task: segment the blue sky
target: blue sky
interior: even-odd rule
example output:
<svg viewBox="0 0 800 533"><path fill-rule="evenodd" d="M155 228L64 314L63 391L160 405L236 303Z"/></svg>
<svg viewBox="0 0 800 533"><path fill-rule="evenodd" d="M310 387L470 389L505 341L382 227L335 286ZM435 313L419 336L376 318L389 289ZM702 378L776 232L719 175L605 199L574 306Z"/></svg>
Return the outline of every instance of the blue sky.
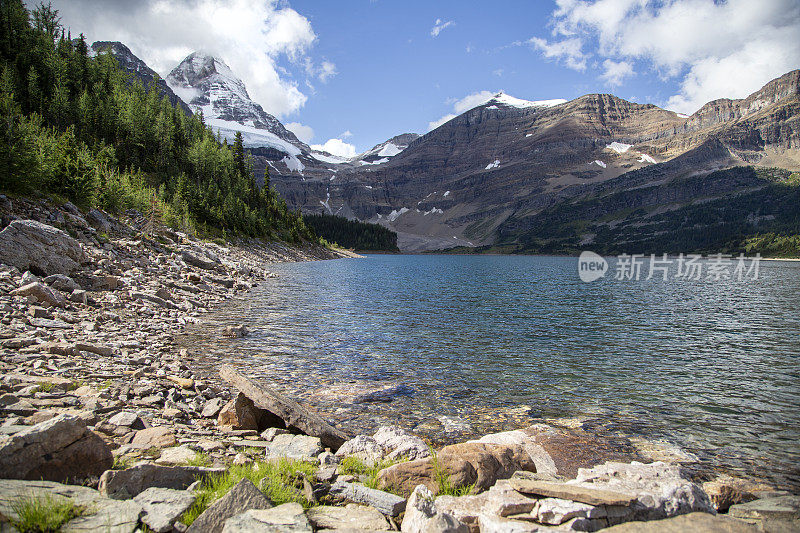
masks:
<svg viewBox="0 0 800 533"><path fill-rule="evenodd" d="M200 50L219 56L243 79L252 97L307 142L347 154L362 151L399 133L424 133L438 121L478 104L484 95L501 89L513 96L530 100L576 97L593 92L612 93L626 99L690 113L715 97L743 98L777 76L800 66L800 0L497 0L489 5L461 1L305 0L105 0L99 9L97 0L53 0L67 26L93 40L121 40L159 73L165 74L191 51Z"/></svg>

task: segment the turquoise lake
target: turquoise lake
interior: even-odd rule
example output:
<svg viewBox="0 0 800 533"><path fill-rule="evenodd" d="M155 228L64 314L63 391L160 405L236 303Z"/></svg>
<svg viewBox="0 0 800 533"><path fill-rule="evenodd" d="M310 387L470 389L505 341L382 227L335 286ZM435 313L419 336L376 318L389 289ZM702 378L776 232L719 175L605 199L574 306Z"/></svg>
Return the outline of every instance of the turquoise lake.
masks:
<svg viewBox="0 0 800 533"><path fill-rule="evenodd" d="M800 485L800 262L761 261L758 280L614 279L613 272L590 284L578 279L577 258L526 256L370 255L365 258L271 265L277 276L208 317L192 334L193 346L214 356L248 365L261 377L319 407L353 430L397 419L423 433L477 434L492 429L507 429L537 418L580 417L612 431L666 441L697 455L706 466L756 476L788 488ZM342 384L402 384L404 393L391 402L346 408L314 400L328 388ZM248 338L222 342L209 323L244 323L253 332ZM502 418L498 413L519 413L519 406L528 406L523 417Z"/></svg>

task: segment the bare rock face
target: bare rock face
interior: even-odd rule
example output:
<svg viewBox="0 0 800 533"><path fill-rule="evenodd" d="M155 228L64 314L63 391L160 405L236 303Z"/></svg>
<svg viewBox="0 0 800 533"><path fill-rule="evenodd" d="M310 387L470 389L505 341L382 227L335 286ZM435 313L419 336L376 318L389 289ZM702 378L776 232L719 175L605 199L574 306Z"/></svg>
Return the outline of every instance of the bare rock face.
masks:
<svg viewBox="0 0 800 533"><path fill-rule="evenodd" d="M31 220L15 220L0 232L0 255L4 263L14 266L23 272L29 270L36 274L44 275L61 274L68 275L73 272L80 269L82 264L86 262L87 258L78 241L73 238L63 231L52 226Z"/></svg>
<svg viewBox="0 0 800 533"><path fill-rule="evenodd" d="M113 456L108 446L98 435L87 429L83 420L77 416L62 414L10 436L0 437L0 478L9 479L41 479L53 481L77 480L100 475L113 465Z"/></svg>
<svg viewBox="0 0 800 533"><path fill-rule="evenodd" d="M108 470L101 476L98 488L100 494L113 499L129 499L152 487L185 490L194 482L206 476L224 472L223 468L211 468L184 466L170 467L147 463L143 463L124 470Z"/></svg>

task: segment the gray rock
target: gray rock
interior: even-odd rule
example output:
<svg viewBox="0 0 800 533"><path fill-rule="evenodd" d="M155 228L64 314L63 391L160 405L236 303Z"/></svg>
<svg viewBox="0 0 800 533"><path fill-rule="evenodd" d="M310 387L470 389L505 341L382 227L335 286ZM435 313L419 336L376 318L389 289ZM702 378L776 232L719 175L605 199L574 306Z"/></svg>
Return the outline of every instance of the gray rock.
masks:
<svg viewBox="0 0 800 533"><path fill-rule="evenodd" d="M106 214L97 209L91 209L85 214L85 219L89 224L100 232L109 233L112 229L112 224Z"/></svg>
<svg viewBox="0 0 800 533"><path fill-rule="evenodd" d="M212 474L220 474L226 470L222 468L211 468L183 466L179 467L168 467L147 463L143 463L124 470L107 470L100 478L98 489L101 494L110 498L119 499L129 499L152 487L168 488L179 490L185 490L194 482Z"/></svg>
<svg viewBox="0 0 800 533"><path fill-rule="evenodd" d="M39 498L50 497L57 500L69 500L85 509L85 514L67 523L61 530L62 532L85 533L99 531L115 533L132 533L137 527L143 508L135 501L116 501L101 496L97 491L87 487L66 485L45 481L24 481L4 479L0 485L0 516L16 519L17 515L12 505L21 499L34 495Z"/></svg>
<svg viewBox="0 0 800 533"><path fill-rule="evenodd" d="M358 483L352 483L341 481L337 481L331 486L330 493L344 498L352 502L368 505L377 509L383 513L390 516L397 516L406 508L406 500L400 496L379 490L370 488Z"/></svg>
<svg viewBox="0 0 800 533"><path fill-rule="evenodd" d="M358 435L343 444L336 453L336 456L341 457L354 456L369 465L373 465L381 461L384 455L384 449L373 437L362 435Z"/></svg>
<svg viewBox="0 0 800 533"><path fill-rule="evenodd" d="M0 436L0 478L9 479L43 479L53 481L64 481L98 476L113 465L113 456L107 444L96 434L88 430L84 421L78 416L63 414L30 427L11 436Z"/></svg>
<svg viewBox="0 0 800 533"><path fill-rule="evenodd" d="M303 510L302 506L296 503L287 503L270 509L250 510L231 518L227 520L221 532L225 533L312 533L312 528Z"/></svg>
<svg viewBox="0 0 800 533"><path fill-rule="evenodd" d="M113 416L109 419L109 423L114 425L127 427L135 430L144 429L145 427L143 422L136 413L128 411L122 411Z"/></svg>
<svg viewBox="0 0 800 533"><path fill-rule="evenodd" d="M351 503L343 507L325 506L312 507L307 513L308 519L315 530L355 530L380 531L391 530L389 523L382 513L375 509L370 507Z"/></svg>
<svg viewBox="0 0 800 533"><path fill-rule="evenodd" d="M323 450L320 439L304 435L286 434L281 434L274 437L272 441L265 449L265 454L266 458L280 458L282 457L299 460L314 460Z"/></svg>
<svg viewBox="0 0 800 533"><path fill-rule="evenodd" d="M222 408L226 402L221 398L214 398L206 402L202 410L201 415L204 418L212 418L217 416Z"/></svg>
<svg viewBox="0 0 800 533"><path fill-rule="evenodd" d="M204 256L198 253L194 253L187 250L183 250L181 255L185 263L189 265L208 270L215 270L220 264L216 258L212 258L208 256Z"/></svg>
<svg viewBox="0 0 800 533"><path fill-rule="evenodd" d="M633 520L653 520L675 516L697 511L714 514L715 512L708 496L701 487L685 479L681 476L679 467L661 462L643 464L635 461L629 464L610 462L588 469L579 468L577 478L568 483L591 488L598 488L625 494L636 494L636 501L626 508L626 512L620 512L609 518L610 525Z"/></svg>
<svg viewBox="0 0 800 533"><path fill-rule="evenodd" d="M469 533L469 528L453 516L438 510L435 504L434 497L430 490L423 485L418 485L412 494L407 503L401 529L402 533Z"/></svg>
<svg viewBox="0 0 800 533"><path fill-rule="evenodd" d="M162 488L149 488L136 496L133 500L142 507L144 514L141 519L143 523L156 533L165 533L170 532L175 521L195 503L196 496L186 491Z"/></svg>
<svg viewBox="0 0 800 533"><path fill-rule="evenodd" d="M0 232L0 255L4 263L14 266L22 271L31 270L47 275L56 274L69 274L78 269L87 261L87 257L77 240L71 237L66 233L52 226L31 220L15 220Z"/></svg>
<svg viewBox="0 0 800 533"><path fill-rule="evenodd" d="M383 447L386 453L387 458L393 460L404 458L410 460L420 459L430 457L430 450L427 444L419 437L401 428L394 426L382 426L377 431L373 437L375 441Z"/></svg>
<svg viewBox="0 0 800 533"><path fill-rule="evenodd" d="M187 533L220 533L225 525L227 520L246 511L257 509L270 509L272 504L249 480L243 479L225 495L207 508L190 526Z"/></svg>
<svg viewBox="0 0 800 533"><path fill-rule="evenodd" d="M59 292L39 282L33 282L12 291L10 295L23 296L33 296L40 302L59 307L65 306L67 300Z"/></svg>
<svg viewBox="0 0 800 533"><path fill-rule="evenodd" d="M731 506L728 512L729 516L742 520L759 527L760 530L769 531L800 531L800 496L794 495L785 495L776 497L764 498L741 504Z"/></svg>
<svg viewBox="0 0 800 533"><path fill-rule="evenodd" d="M173 447L164 449L159 457L156 461L157 464L164 465L184 465L194 460L199 454L187 446L183 446Z"/></svg>
<svg viewBox="0 0 800 533"><path fill-rule="evenodd" d="M44 282L59 291L70 293L81 287L70 277L62 274L54 274L45 278Z"/></svg>
<svg viewBox="0 0 800 533"><path fill-rule="evenodd" d="M286 429L274 427L270 427L272 428L268 428L261 433L261 437L265 440L270 442L278 435L289 434L290 432Z"/></svg>
<svg viewBox="0 0 800 533"><path fill-rule="evenodd" d="M666 519L644 522L632 522L611 527L603 530L604 532L615 533L682 533L686 532L699 533L755 533L759 531L770 531L761 529L737 520L721 516L715 516L705 513L697 512ZM797 531L797 529L776 530L779 531Z"/></svg>
<svg viewBox="0 0 800 533"><path fill-rule="evenodd" d="M413 394L413 390L405 384L398 384L396 385L389 385L379 389L363 393L355 396L352 401L356 404L374 402L390 402L399 396L405 396Z"/></svg>

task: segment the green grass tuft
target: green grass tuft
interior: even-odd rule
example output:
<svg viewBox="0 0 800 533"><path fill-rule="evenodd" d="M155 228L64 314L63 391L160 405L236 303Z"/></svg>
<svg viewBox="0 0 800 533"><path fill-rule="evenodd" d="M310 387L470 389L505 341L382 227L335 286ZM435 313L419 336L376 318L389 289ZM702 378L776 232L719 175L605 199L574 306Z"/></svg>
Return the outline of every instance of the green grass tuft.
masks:
<svg viewBox="0 0 800 533"><path fill-rule="evenodd" d="M312 482L315 478L316 466L311 463L284 459L276 461L261 461L246 465L233 465L223 474L207 476L197 494L197 499L194 504L180 519L184 524L189 525L215 501L226 494L231 488L243 479L247 478L264 493L267 498L276 505L291 502L298 502L305 508L311 507L312 503L303 496L301 490L303 476Z"/></svg>
<svg viewBox="0 0 800 533"><path fill-rule="evenodd" d="M474 484L464 485L453 485L450 474L444 466L439 462L437 452L431 446L430 450L433 469L434 479L438 488L437 495L446 495L458 497L472 494L474 489Z"/></svg>
<svg viewBox="0 0 800 533"><path fill-rule="evenodd" d="M61 527L69 521L82 515L84 509L69 500L47 495L43 497L36 497L32 496L19 499L11 503L11 508L18 518L10 522L21 533L54 533L60 531Z"/></svg>
<svg viewBox="0 0 800 533"><path fill-rule="evenodd" d="M206 467L211 465L212 463L210 456L206 453L202 452L198 452L195 457L185 463L187 466Z"/></svg>
<svg viewBox="0 0 800 533"><path fill-rule="evenodd" d="M382 470L401 461L395 460L382 460L371 466L366 464L359 458L351 456L347 456L341 462L338 470L342 473L361 477L364 476L362 483L367 487L377 489L377 483L378 473Z"/></svg>

